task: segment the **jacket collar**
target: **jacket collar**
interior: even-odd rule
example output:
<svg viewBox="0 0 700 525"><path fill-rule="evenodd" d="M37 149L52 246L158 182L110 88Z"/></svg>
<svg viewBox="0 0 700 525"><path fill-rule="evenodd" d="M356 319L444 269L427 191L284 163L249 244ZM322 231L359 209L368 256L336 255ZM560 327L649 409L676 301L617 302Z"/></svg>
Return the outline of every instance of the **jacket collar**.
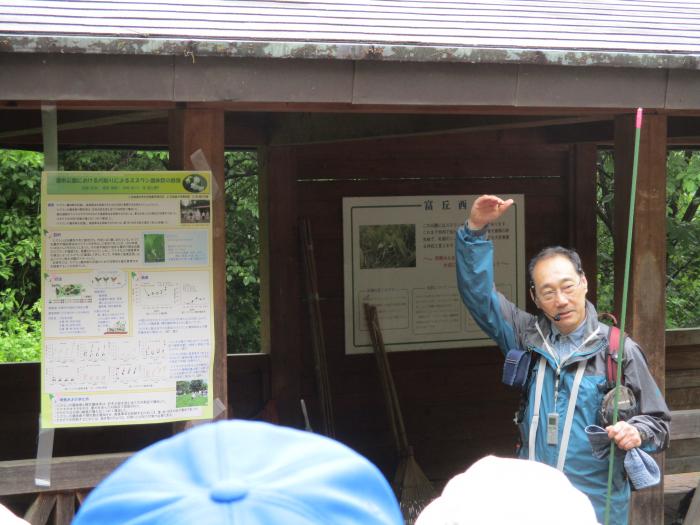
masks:
<svg viewBox="0 0 700 525"><path fill-rule="evenodd" d="M586 301L586 318L584 322L584 328L583 339L587 341L583 348L579 348L577 352L569 357L566 361L566 365L577 362L599 351L604 344L604 339L603 335L599 330L600 325L596 309L590 301ZM537 318L537 322L544 337L549 341L552 331L552 321L541 312ZM544 348L542 354L553 363L552 358ZM536 328L533 327L538 339L540 338ZM542 347L543 343L541 341L538 347Z"/></svg>

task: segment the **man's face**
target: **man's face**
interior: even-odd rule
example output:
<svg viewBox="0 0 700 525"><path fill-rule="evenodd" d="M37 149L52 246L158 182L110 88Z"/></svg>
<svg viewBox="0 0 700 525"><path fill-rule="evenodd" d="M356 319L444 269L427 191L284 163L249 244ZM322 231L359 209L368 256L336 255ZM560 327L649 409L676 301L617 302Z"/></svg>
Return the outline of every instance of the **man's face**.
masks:
<svg viewBox="0 0 700 525"><path fill-rule="evenodd" d="M536 305L543 310L557 327L561 333L568 334L578 327L585 318L587 283L585 276L578 274L570 260L564 256L557 255L539 261L533 269L534 297ZM558 315L559 321L552 319Z"/></svg>

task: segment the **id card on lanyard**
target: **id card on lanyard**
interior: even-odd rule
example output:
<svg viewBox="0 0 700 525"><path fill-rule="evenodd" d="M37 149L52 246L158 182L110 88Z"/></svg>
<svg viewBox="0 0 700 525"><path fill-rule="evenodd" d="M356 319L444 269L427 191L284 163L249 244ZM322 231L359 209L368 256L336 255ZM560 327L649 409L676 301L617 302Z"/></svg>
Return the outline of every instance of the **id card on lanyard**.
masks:
<svg viewBox="0 0 700 525"><path fill-rule="evenodd" d="M564 425L562 441L556 468L563 471L574 412L579 388L585 369L586 361L582 360L578 364L572 386ZM551 412L546 415L546 445L556 446L559 444L558 435L559 413ZM545 356L541 356L538 372L535 399L535 412L539 412L540 399L546 364ZM544 336L538 324L535 325L542 339L545 348L558 364L556 372L557 376L554 387L554 407L556 411L556 399L558 394L560 366L555 353ZM529 459L535 459L535 446L534 442L539 418L535 414L531 423L530 434L530 442ZM575 352L582 347L597 334L597 330L588 336Z"/></svg>
<svg viewBox="0 0 700 525"><path fill-rule="evenodd" d="M559 413L548 413L547 416L547 433L546 431L547 444L556 446L558 443L558 431Z"/></svg>

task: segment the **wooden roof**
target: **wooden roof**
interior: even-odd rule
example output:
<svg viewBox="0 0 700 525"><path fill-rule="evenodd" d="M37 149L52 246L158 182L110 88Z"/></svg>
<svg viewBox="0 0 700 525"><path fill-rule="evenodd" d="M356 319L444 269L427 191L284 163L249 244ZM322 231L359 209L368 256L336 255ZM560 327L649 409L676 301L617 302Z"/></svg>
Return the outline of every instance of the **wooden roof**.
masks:
<svg viewBox="0 0 700 525"><path fill-rule="evenodd" d="M0 96L11 101L64 100L154 101L224 103L232 110L251 104L327 104L383 106L617 108L643 107L696 111L700 106L700 1L654 0L145 0L0 0Z"/></svg>
<svg viewBox="0 0 700 525"><path fill-rule="evenodd" d="M0 35L32 37L75 37L222 41L368 44L387 46L430 46L495 48L500 49L584 50L610 52L693 54L700 52L700 3L668 0L497 0L464 1L378 0L182 0L139 0L3 0L0 4Z"/></svg>

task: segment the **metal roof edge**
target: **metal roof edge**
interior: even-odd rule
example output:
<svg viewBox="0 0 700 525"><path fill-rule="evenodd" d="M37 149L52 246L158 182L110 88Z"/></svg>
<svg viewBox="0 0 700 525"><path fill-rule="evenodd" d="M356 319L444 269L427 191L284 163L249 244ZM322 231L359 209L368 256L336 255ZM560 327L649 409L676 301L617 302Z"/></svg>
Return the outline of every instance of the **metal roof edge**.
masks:
<svg viewBox="0 0 700 525"><path fill-rule="evenodd" d="M596 67L617 67L700 70L700 53L677 53L622 51L469 47L459 47L399 44L339 43L264 41L196 40L109 37L103 38L75 36L35 36L0 33L0 53L31 53L176 56L190 57L194 62L199 57L269 58L278 59L317 59L460 63L483 64L515 64Z"/></svg>

